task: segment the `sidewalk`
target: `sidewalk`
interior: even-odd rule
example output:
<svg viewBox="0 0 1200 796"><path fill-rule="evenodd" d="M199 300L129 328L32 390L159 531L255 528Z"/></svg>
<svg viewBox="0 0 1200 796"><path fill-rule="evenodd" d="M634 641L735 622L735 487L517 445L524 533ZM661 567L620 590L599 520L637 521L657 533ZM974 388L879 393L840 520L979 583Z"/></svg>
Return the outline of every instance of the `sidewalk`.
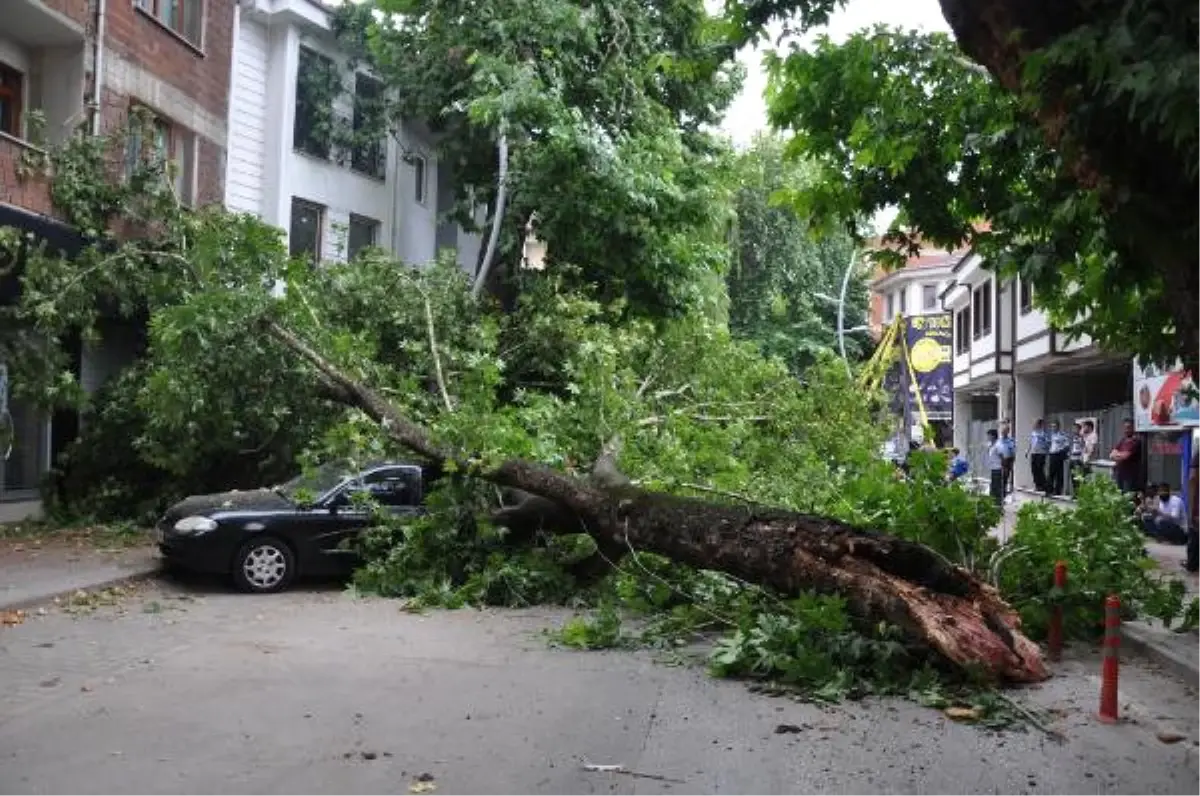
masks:
<svg viewBox="0 0 1200 796"><path fill-rule="evenodd" d="M1125 648L1157 664L1183 680L1194 685L1200 680L1200 634L1195 630L1178 633L1169 630L1156 620L1125 622L1122 627L1122 643ZM1200 596L1200 577L1195 573L1189 573L1180 566L1185 557L1185 547L1158 543L1147 538L1145 546L1147 552L1156 565L1159 576L1183 582L1190 598ZM1021 505L1031 501L1047 501L1041 494L1017 491L1005 506L1004 518L990 534L1002 543L1010 539L1015 529L1017 513ZM1068 510L1072 504L1068 500L1048 499L1053 504Z"/></svg>
<svg viewBox="0 0 1200 796"><path fill-rule="evenodd" d="M160 570L160 560L156 550L150 545L115 549L100 549L89 543L70 540L59 540L51 537L0 540L0 611L16 611L47 602L58 596L81 590L102 589L125 581L148 576Z"/></svg>

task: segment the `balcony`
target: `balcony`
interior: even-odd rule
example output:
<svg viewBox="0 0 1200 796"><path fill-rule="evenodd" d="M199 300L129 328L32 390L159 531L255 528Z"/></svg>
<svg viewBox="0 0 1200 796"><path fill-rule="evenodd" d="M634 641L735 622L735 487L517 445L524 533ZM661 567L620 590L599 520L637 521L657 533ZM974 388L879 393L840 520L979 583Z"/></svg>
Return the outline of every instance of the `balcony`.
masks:
<svg viewBox="0 0 1200 796"><path fill-rule="evenodd" d="M86 119L84 109L86 41L81 26L51 10L39 0L9 0L5 4L4 26L0 38L0 193L6 202L37 213L48 214L50 210L47 187L44 182L20 180L17 171L24 154L34 146L61 143Z"/></svg>

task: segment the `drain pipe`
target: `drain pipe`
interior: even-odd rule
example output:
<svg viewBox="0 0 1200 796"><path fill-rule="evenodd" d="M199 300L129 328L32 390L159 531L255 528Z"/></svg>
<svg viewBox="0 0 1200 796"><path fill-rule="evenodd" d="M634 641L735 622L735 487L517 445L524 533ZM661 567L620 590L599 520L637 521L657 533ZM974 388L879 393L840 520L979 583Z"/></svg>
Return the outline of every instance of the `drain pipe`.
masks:
<svg viewBox="0 0 1200 796"><path fill-rule="evenodd" d="M93 64L93 80L91 106L91 132L93 136L99 136L101 131L101 107L103 76L103 64L106 10L106 0L95 0L96 6L94 21Z"/></svg>

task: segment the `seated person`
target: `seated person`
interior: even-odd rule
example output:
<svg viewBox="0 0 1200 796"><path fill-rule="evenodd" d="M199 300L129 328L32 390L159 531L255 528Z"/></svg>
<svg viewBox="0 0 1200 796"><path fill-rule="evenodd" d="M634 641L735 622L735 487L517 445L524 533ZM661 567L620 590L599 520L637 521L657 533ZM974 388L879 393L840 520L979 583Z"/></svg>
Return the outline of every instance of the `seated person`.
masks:
<svg viewBox="0 0 1200 796"><path fill-rule="evenodd" d="M1170 485L1164 481L1158 487L1156 504L1142 512L1141 519L1145 532L1155 539L1173 544L1185 544L1187 540L1185 530L1184 505L1182 499L1177 495L1172 494Z"/></svg>
<svg viewBox="0 0 1200 796"><path fill-rule="evenodd" d="M952 457L949 463L948 480L952 482L958 480L967 474L969 470L969 463L966 458L961 453L959 448L955 447L951 449Z"/></svg>

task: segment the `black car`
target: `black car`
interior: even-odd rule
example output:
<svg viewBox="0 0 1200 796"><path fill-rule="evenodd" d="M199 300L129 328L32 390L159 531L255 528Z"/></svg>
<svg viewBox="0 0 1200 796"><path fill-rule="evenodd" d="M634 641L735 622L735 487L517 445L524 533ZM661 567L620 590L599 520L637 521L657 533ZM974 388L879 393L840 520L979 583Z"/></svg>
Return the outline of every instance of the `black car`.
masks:
<svg viewBox="0 0 1200 796"><path fill-rule="evenodd" d="M189 497L168 509L153 531L166 563L197 572L231 575L241 589L253 592L272 592L284 589L298 575L330 576L349 574L359 562L357 555L343 543L372 525L371 501L355 500L355 493L366 492L381 507L400 514L420 514L426 490L434 475L429 468L403 462L379 462L353 472L342 464L330 463L273 488Z"/></svg>

